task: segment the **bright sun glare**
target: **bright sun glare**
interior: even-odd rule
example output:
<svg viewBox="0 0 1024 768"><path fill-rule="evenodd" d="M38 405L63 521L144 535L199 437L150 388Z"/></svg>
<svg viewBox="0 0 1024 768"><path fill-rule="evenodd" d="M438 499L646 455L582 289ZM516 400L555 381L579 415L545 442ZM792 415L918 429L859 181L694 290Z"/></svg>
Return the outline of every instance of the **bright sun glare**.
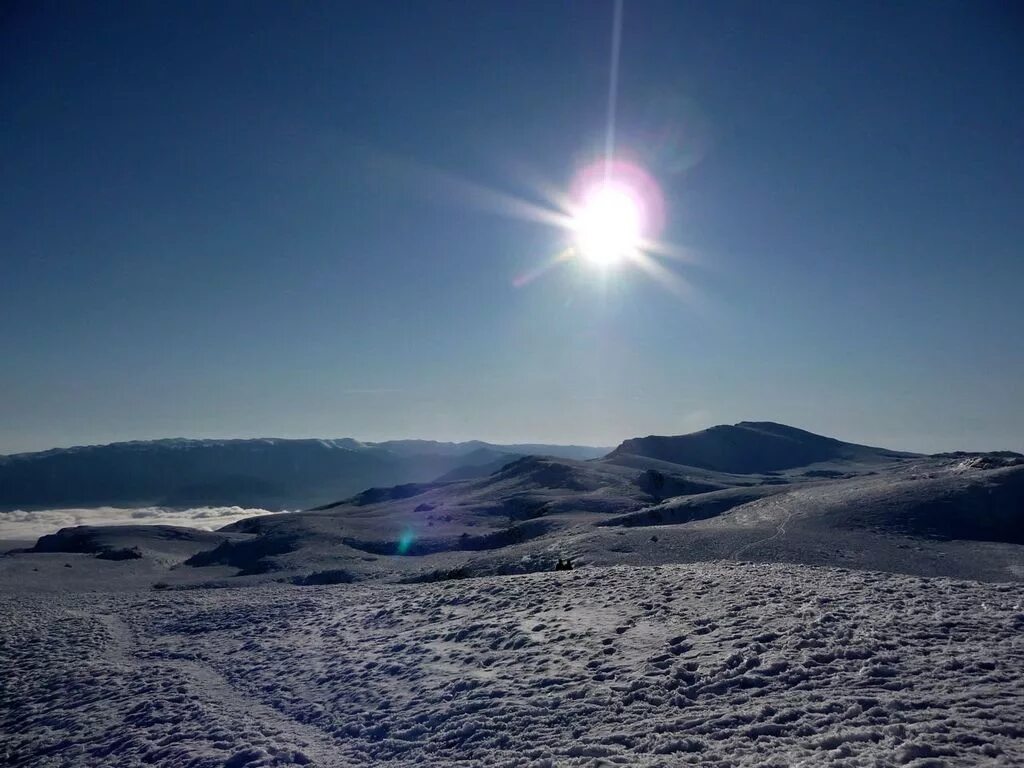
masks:
<svg viewBox="0 0 1024 768"><path fill-rule="evenodd" d="M598 267L610 267L635 253L639 249L642 238L642 218L640 206L632 191L620 184L605 181L596 185L585 193L580 206L573 217L572 225L579 254L588 262Z"/></svg>

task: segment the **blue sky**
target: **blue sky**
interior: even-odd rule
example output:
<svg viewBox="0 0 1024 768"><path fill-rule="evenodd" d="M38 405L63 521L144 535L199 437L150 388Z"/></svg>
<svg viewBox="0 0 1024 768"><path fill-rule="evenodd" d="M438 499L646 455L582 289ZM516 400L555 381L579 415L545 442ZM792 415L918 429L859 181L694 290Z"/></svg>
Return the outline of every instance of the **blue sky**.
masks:
<svg viewBox="0 0 1024 768"><path fill-rule="evenodd" d="M1024 448L1024 214L1024 20L1012 2L721 3L626 0L617 119L617 148L644 164L661 186L667 215L662 238L689 249L696 262L669 265L691 288L681 297L632 268L606 275L572 262L520 288L513 281L566 246L565 232L490 210L481 188L543 204L539 181L561 189L604 145L612 2L517 1L502 3L14 3L0 12L0 263L0 452L163 436L340 436L613 443L633 435L678 433L743 419L774 420L853 440L916 450Z"/></svg>

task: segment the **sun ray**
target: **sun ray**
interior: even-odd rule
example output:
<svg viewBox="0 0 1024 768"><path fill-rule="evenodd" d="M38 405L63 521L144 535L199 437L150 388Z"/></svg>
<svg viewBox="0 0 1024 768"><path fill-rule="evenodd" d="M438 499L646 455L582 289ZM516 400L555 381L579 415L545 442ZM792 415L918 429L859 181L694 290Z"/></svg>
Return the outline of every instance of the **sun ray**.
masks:
<svg viewBox="0 0 1024 768"><path fill-rule="evenodd" d="M679 298L690 301L696 297L692 285L677 273L669 269L648 254L642 251L636 251L632 257L632 262L662 287Z"/></svg>
<svg viewBox="0 0 1024 768"><path fill-rule="evenodd" d="M360 150L361 160L377 179L388 179L431 199L445 198L453 202L506 217L538 223L564 230L569 227L571 220L566 210L547 206L488 186L434 166L363 146Z"/></svg>
<svg viewBox="0 0 1024 768"><path fill-rule="evenodd" d="M617 101L620 59L623 9L623 0L615 0L613 16L610 63L608 98L606 124L605 153L605 176L607 180L610 176L614 157Z"/></svg>
<svg viewBox="0 0 1024 768"><path fill-rule="evenodd" d="M643 239L639 246L639 250L648 253L690 264L701 264L700 256L692 249L683 247L666 241L651 239Z"/></svg>
<svg viewBox="0 0 1024 768"><path fill-rule="evenodd" d="M575 256L573 247L567 247L550 259L539 266L516 277L513 281L513 286L517 288L523 287L555 268L571 260Z"/></svg>

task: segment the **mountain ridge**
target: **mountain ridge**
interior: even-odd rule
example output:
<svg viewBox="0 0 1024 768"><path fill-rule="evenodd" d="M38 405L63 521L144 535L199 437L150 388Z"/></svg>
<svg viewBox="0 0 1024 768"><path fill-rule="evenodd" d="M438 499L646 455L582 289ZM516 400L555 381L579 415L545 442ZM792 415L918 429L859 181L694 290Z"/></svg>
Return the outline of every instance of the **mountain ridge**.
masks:
<svg viewBox="0 0 1024 768"><path fill-rule="evenodd" d="M449 472L475 466L500 464L504 456L510 461L524 454L523 448L542 449L547 453L572 458L595 458L607 452L606 448L533 444L507 446L476 441L443 444L435 441L392 441L365 443L349 438L272 438L208 439L167 438L150 441L131 441L91 446L77 446L0 457L0 509L113 505L117 506L154 505L175 507L226 505L280 509L308 508L354 494L371 487L430 481Z"/></svg>
<svg viewBox="0 0 1024 768"><path fill-rule="evenodd" d="M496 454L495 469L484 463L470 477L438 481L439 474L395 483L364 482L372 475L360 475L362 487L304 511L252 516L195 537L168 528L159 533L129 525L103 529L65 528L38 544L32 557L61 552L126 559L124 568L180 585L257 583L283 580L302 585L370 580L417 581L549 570L564 556L582 565L658 564L716 560L786 562L987 580L1024 581L1024 456L1012 453L917 455L849 443L772 422L742 422L680 436L638 438L626 441L604 458L586 460L533 455ZM407 461L387 453L340 450L335 454L367 460ZM468 454L483 462L493 454L474 446ZM171 556L186 558L169 570L159 564ZM429 469L453 460L451 456L434 457Z"/></svg>
<svg viewBox="0 0 1024 768"><path fill-rule="evenodd" d="M294 438L270 437L238 438L204 438L167 437L147 439L114 441L107 443L93 443L54 447L37 451L23 451L0 455L0 461L29 459L64 453L75 453L104 448L163 448L214 447L245 444L259 444L270 445L318 443L326 447L354 450L369 449L383 449L399 454L444 453L454 455L460 455L482 449L501 449L510 453L536 453L540 450L555 450L561 453L578 453L596 457L606 454L611 448L607 446L590 446L581 444L513 443L496 443L479 440L455 441L442 441L415 438L378 441L364 441L349 437L335 438L310 437Z"/></svg>
<svg viewBox="0 0 1024 768"><path fill-rule="evenodd" d="M715 471L746 474L784 470L824 462L842 460L885 462L917 457L922 455L846 442L775 422L742 421L732 425L719 425L688 434L671 436L653 435L625 440L608 454L608 458L631 455Z"/></svg>

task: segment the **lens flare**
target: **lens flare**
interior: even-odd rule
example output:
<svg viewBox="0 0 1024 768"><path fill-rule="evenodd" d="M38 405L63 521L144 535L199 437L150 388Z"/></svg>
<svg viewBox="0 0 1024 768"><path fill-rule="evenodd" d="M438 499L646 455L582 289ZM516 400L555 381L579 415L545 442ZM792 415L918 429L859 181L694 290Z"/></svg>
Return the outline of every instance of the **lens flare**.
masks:
<svg viewBox="0 0 1024 768"><path fill-rule="evenodd" d="M396 545L396 554L400 555L404 555L408 553L415 542L416 536L414 531L410 529L406 529L401 535Z"/></svg>

